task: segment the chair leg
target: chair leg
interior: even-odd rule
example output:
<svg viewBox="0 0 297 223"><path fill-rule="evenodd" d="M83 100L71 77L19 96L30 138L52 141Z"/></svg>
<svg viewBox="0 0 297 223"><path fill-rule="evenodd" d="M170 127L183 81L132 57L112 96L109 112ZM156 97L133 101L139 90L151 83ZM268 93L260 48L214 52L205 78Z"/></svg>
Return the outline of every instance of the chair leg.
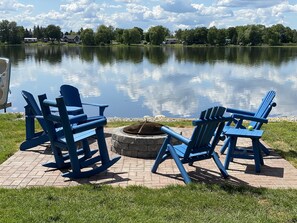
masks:
<svg viewBox="0 0 297 223"><path fill-rule="evenodd" d="M229 175L225 168L221 162L219 158L217 153L215 152L213 152L212 157L214 161L219 169L221 173L224 178L227 178Z"/></svg>
<svg viewBox="0 0 297 223"><path fill-rule="evenodd" d="M35 147L44 143L48 141L49 141L49 139L48 135L43 132L38 132L40 133L36 133L36 135L32 138L26 138L26 140L21 143L20 148L21 151L25 151L25 150Z"/></svg>
<svg viewBox="0 0 297 223"><path fill-rule="evenodd" d="M224 142L223 146L221 147L220 152L222 154L224 154L225 150L228 148L230 140L230 137L227 137Z"/></svg>
<svg viewBox="0 0 297 223"><path fill-rule="evenodd" d="M44 164L44 166L49 167L57 168L61 169L66 167L65 164L65 160L62 153L61 149L56 146L52 144L51 145L51 149L53 153L55 162L54 163L50 162L51 163Z"/></svg>
<svg viewBox="0 0 297 223"><path fill-rule="evenodd" d="M191 183L191 180L188 175L183 165L174 149L174 147L171 147L173 146L169 144L168 147L167 147L178 168L184 180L184 181L186 184Z"/></svg>
<svg viewBox="0 0 297 223"><path fill-rule="evenodd" d="M74 141L70 139L72 138L68 138L68 140L67 144L70 162L72 171L74 176L79 176L81 173L81 168L79 158L77 152L76 143L75 145ZM67 139L67 134L66 136L66 141Z"/></svg>
<svg viewBox="0 0 297 223"><path fill-rule="evenodd" d="M259 143L259 139L252 139L253 150L254 154L255 166L255 170L258 174L261 170L261 164L263 164L263 160L262 158L261 151Z"/></svg>
<svg viewBox="0 0 297 223"><path fill-rule="evenodd" d="M271 154L270 153L270 151L260 142L259 142L261 150L267 155Z"/></svg>
<svg viewBox="0 0 297 223"><path fill-rule="evenodd" d="M156 173L157 169L159 165L162 161L162 159L165 154L167 149L167 145L168 145L170 141L170 137L168 135L167 137L164 141L159 151L155 161L151 170L152 173Z"/></svg>
<svg viewBox="0 0 297 223"><path fill-rule="evenodd" d="M236 146L236 141L237 141L236 137L229 137L229 147L227 152L225 161L224 166L226 170L229 168L229 164L233 158L233 154Z"/></svg>
<svg viewBox="0 0 297 223"><path fill-rule="evenodd" d="M109 161L110 163L110 158L108 152L106 143L104 134L103 127L99 127L101 128L97 128L96 131L97 141L101 158L102 164L103 165L108 165Z"/></svg>
<svg viewBox="0 0 297 223"><path fill-rule="evenodd" d="M25 118L26 134L26 139L30 139L34 137L35 133L35 119L31 117L27 117ZM26 108L25 113L27 113L27 109Z"/></svg>
<svg viewBox="0 0 297 223"><path fill-rule="evenodd" d="M92 156L89 144L88 139L83 139L82 142L84 154L85 158L90 158Z"/></svg>

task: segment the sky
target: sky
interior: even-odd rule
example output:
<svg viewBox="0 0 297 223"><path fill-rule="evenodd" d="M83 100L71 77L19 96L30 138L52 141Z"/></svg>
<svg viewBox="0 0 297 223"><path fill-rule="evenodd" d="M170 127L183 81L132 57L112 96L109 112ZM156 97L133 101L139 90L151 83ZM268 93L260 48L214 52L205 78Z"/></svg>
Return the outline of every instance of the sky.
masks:
<svg viewBox="0 0 297 223"><path fill-rule="evenodd" d="M227 28L233 26L253 24L261 24L268 27L275 24L282 24L293 29L297 29L297 0L193 0L165 0L161 1L157 0L107 0L109 1L90 0L0 0L0 21L5 20L14 21L28 29L33 29L34 25L38 26L46 27L51 24L59 26L63 32L70 31L77 31L83 28L91 28L95 30L100 25L110 25L116 28L122 28L126 29L135 27L139 27L146 31L152 26L161 25L166 27L173 32L178 29L188 29L198 27L208 27Z"/></svg>

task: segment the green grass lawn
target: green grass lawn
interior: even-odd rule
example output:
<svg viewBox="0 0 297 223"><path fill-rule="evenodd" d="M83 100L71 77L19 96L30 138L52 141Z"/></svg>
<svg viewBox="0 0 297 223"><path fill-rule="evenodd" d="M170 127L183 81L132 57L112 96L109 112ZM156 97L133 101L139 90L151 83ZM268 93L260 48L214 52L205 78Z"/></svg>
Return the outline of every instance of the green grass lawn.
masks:
<svg viewBox="0 0 297 223"><path fill-rule="evenodd" d="M0 222L119 222L276 222L297 223L297 190L271 189L228 186L224 185L212 185L196 183L182 186L172 186L160 189L150 189L143 187L130 186L125 188L106 186L86 185L64 188L55 188L51 187L20 189L0 189ZM296 147L297 143L296 135L297 123L287 122L272 122L262 127L265 131L263 139L287 160L297 167ZM15 152L25 137L25 121L17 114L0 114L0 163ZM172 126L184 127L192 125L190 121L173 122L164 124ZM129 124L116 122L107 124L111 127Z"/></svg>
<svg viewBox="0 0 297 223"><path fill-rule="evenodd" d="M0 164L5 161L8 157L14 154L19 148L20 143L25 139L25 120L21 118L24 116L21 114L13 114L9 113L11 114L1 114L0 117Z"/></svg>
<svg viewBox="0 0 297 223"><path fill-rule="evenodd" d="M281 122L271 122L268 124L263 126L262 129L265 130L265 131L263 135L263 140L266 142L276 151L293 165L297 168L297 122L291 122L283 121Z"/></svg>
<svg viewBox="0 0 297 223"><path fill-rule="evenodd" d="M221 187L214 185L193 184L185 186L173 186L160 189L150 189L143 187L130 186L126 188L106 186L96 186L88 185L64 188L54 188L50 187L44 188L16 189L0 189L0 210L1 222L126 222L220 222L273 222L278 223L282 222L293 223L297 221L297 204L296 206L297 195L296 190L276 190L254 189L227 187Z"/></svg>

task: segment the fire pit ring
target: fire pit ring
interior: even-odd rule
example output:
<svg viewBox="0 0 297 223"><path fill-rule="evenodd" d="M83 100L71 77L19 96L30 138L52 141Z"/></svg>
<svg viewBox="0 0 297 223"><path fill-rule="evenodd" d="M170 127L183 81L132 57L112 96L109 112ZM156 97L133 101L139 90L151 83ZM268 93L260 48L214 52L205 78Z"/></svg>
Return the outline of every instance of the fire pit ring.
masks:
<svg viewBox="0 0 297 223"><path fill-rule="evenodd" d="M111 150L116 153L125 156L133 157L138 158L152 158L150 159L156 158L157 154L163 143L167 135L165 134L145 134L147 135L139 134L134 134L126 133L129 128L125 127L120 127L115 129L112 135L111 142ZM140 129L132 124L132 129ZM155 128L160 128L161 124L157 124ZM143 123L138 124L142 125Z"/></svg>

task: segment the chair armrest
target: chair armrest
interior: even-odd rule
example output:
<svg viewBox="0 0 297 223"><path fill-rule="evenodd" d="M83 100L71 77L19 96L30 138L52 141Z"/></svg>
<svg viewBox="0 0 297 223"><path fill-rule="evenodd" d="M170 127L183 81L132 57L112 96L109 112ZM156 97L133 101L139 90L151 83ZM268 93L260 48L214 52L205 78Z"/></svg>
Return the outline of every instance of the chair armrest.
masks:
<svg viewBox="0 0 297 223"><path fill-rule="evenodd" d="M190 140L187 138L177 133L171 129L165 126L162 126L161 128L161 132L162 131L172 137L186 144L189 144Z"/></svg>
<svg viewBox="0 0 297 223"><path fill-rule="evenodd" d="M94 129L98 127L103 127L107 122L106 118L101 118L103 119L93 120L95 121L86 122L81 124L75 125L72 129L74 134L77 133L78 133L92 129Z"/></svg>
<svg viewBox="0 0 297 223"><path fill-rule="evenodd" d="M72 124L86 121L87 119L87 115L85 114L80 114L78 115L71 115L67 116L69 117L69 121L71 125Z"/></svg>
<svg viewBox="0 0 297 223"><path fill-rule="evenodd" d="M43 119L45 118L41 115L27 115L27 117L39 119Z"/></svg>
<svg viewBox="0 0 297 223"><path fill-rule="evenodd" d="M258 122L264 123L268 123L268 119L264 118L261 118L252 116L237 114L233 114L233 117L237 119L246 120Z"/></svg>
<svg viewBox="0 0 297 223"><path fill-rule="evenodd" d="M70 115L80 114L83 113L83 109L82 107L72 106L66 106L67 113ZM52 108L51 107L51 112L58 112L58 108L56 107Z"/></svg>
<svg viewBox="0 0 297 223"><path fill-rule="evenodd" d="M84 105L94 106L99 107L105 107L105 108L109 106L110 105L105 104L101 104L89 103L81 103Z"/></svg>
<svg viewBox="0 0 297 223"><path fill-rule="evenodd" d="M84 105L95 106L99 108L99 115L102 116L103 116L103 115L105 108L109 106L110 105L105 104L101 104L89 103L82 103L82 105Z"/></svg>
<svg viewBox="0 0 297 223"><path fill-rule="evenodd" d="M256 113L252 112L236 109L230 108L226 108L226 112L237 114L241 114L245 115L254 116L255 114Z"/></svg>

